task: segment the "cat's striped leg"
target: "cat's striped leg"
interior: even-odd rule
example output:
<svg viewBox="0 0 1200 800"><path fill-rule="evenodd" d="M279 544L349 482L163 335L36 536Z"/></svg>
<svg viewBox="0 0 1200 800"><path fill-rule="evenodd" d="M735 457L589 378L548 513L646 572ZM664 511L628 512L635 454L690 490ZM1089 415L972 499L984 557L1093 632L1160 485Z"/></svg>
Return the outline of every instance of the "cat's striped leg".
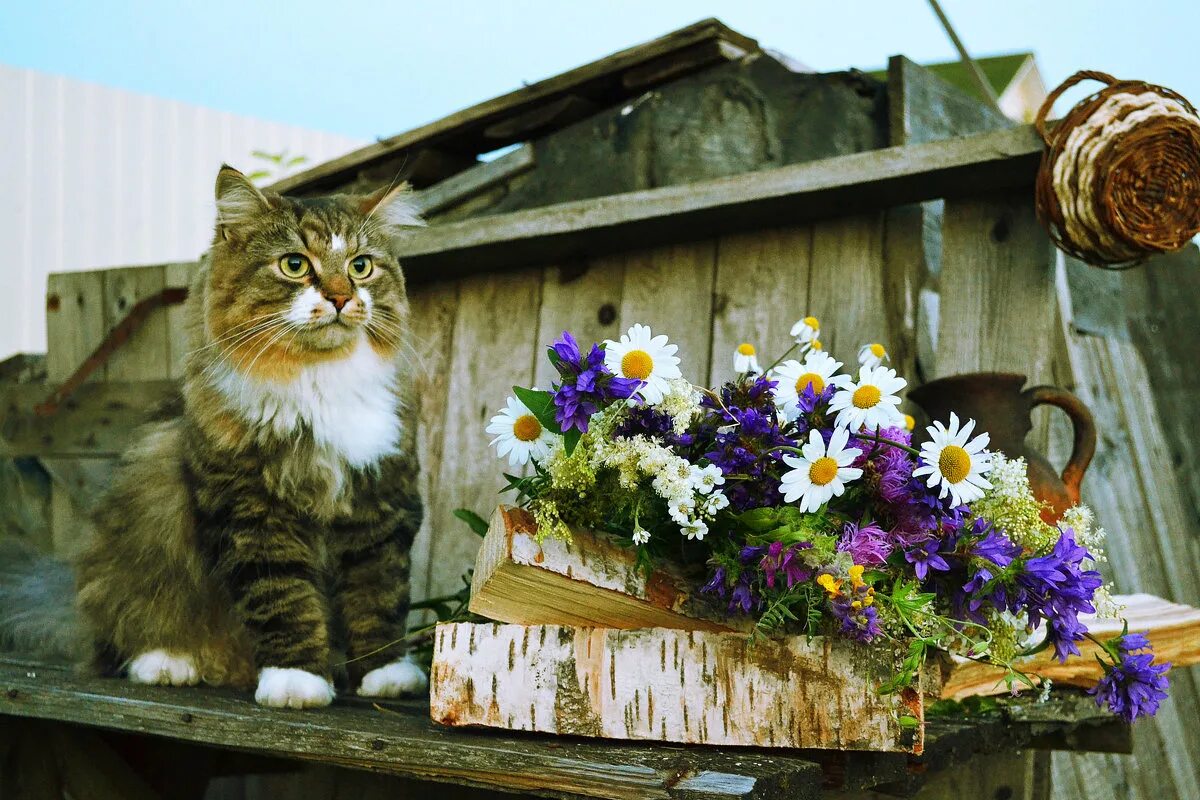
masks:
<svg viewBox="0 0 1200 800"><path fill-rule="evenodd" d="M253 638L259 679L254 699L266 706L299 708L329 705L335 695L329 672L329 639L327 602L318 585L320 559L312 524L286 518L268 506L260 517L247 516L227 522L216 555L217 572L226 582L238 613ZM257 504L243 503L242 510Z"/></svg>

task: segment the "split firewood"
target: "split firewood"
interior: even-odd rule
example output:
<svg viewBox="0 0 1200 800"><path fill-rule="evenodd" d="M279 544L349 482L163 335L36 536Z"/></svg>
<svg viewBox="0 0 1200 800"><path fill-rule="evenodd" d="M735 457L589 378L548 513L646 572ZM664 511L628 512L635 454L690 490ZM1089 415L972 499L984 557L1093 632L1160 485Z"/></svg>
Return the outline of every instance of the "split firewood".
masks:
<svg viewBox="0 0 1200 800"><path fill-rule="evenodd" d="M923 708L920 692L909 690L899 695L880 695L876 687L893 675L897 664L891 648L863 645L840 639L798 636L756 640L742 633L665 629L624 630L548 625L525 626L495 623L452 623L438 625L431 676L431 716L445 725L473 725L571 735L705 744L921 752Z"/></svg>

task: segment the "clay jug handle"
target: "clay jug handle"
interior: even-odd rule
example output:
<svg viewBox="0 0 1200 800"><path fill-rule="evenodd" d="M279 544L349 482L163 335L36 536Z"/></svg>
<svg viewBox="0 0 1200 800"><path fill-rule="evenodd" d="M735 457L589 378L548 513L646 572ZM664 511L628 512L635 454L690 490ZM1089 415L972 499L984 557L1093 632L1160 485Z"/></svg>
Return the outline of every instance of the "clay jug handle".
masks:
<svg viewBox="0 0 1200 800"><path fill-rule="evenodd" d="M1094 420L1089 408L1074 394L1064 389L1051 386L1038 386L1027 389L1024 393L1030 400L1032 406L1045 405L1052 405L1062 409L1071 419L1073 426L1073 443L1071 455L1062 473L1062 478L1072 502L1077 505L1080 501L1080 488L1084 473L1093 457L1096 449L1097 435Z"/></svg>

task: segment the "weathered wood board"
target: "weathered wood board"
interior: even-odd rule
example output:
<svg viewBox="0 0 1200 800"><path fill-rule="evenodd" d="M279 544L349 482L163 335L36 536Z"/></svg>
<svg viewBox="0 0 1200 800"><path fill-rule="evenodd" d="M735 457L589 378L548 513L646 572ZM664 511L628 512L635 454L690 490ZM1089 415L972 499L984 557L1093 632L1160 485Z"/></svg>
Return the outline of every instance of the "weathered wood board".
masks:
<svg viewBox="0 0 1200 800"><path fill-rule="evenodd" d="M472 611L491 619L514 623L595 626L620 629L663 627L690 630L729 631L738 627L733 621L704 619L702 607L691 599L684 577L664 565L648 575L636 567L634 549L622 547L605 535L579 530L570 542L547 536L539 543L532 515L521 509L500 506L492 517L490 528L478 555L474 571L470 607Z"/></svg>
<svg viewBox="0 0 1200 800"><path fill-rule="evenodd" d="M923 702L918 692L881 696L876 688L895 671L892 651L828 638L787 637L752 641L747 634L663 629L622 630L548 625L526 626L495 623L455 623L438 625L431 676L431 717L442 725L474 725L569 735L721 745L922 752L922 728L901 726L901 716L923 719Z"/></svg>

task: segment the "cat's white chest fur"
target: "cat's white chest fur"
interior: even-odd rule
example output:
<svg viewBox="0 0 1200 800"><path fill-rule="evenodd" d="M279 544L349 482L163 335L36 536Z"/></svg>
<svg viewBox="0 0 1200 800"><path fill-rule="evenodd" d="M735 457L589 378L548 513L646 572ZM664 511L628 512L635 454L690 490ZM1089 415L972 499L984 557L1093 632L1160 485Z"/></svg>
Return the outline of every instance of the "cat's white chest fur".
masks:
<svg viewBox="0 0 1200 800"><path fill-rule="evenodd" d="M397 371L395 363L381 358L364 339L348 357L304 368L294 380L283 382L256 380L226 367L217 377L216 386L246 420L256 427L265 428L282 437L296 435L306 428L318 444L329 449L351 467L368 467L399 451L401 432L396 387Z"/></svg>

